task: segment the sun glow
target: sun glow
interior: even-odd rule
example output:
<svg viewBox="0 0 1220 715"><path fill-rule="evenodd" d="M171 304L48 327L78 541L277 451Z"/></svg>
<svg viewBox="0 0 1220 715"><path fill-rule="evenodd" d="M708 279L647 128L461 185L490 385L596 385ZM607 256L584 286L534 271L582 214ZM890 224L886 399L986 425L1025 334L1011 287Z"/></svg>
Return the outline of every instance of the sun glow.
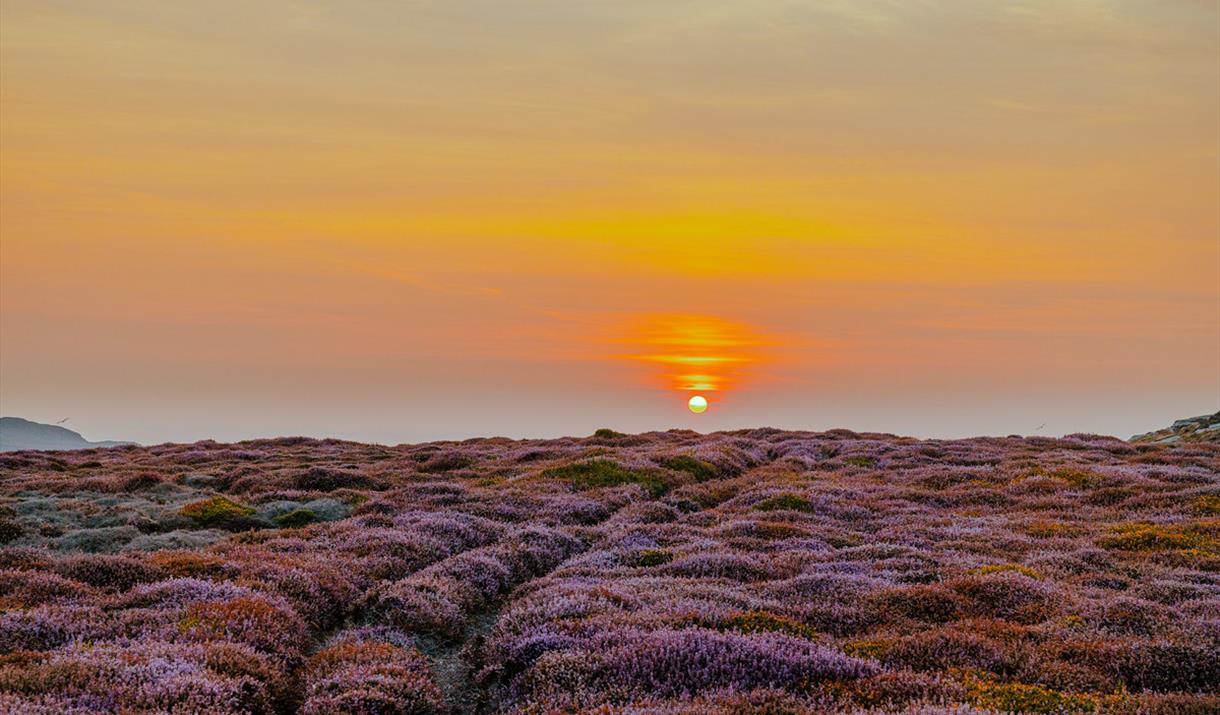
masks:
<svg viewBox="0 0 1220 715"><path fill-rule="evenodd" d="M688 408L692 413L699 414L707 410L708 406L708 401L701 395L693 395L688 402Z"/></svg>
<svg viewBox="0 0 1220 715"><path fill-rule="evenodd" d="M650 314L637 317L628 323L618 341L645 349L616 357L655 366L649 377L660 382L665 389L687 392L722 392L738 386L751 368L764 361L763 349L773 344L748 325L712 316L679 314ZM692 411L698 413L706 409L707 401L702 395L695 395L689 404ZM696 409L696 398L702 402L702 409Z"/></svg>

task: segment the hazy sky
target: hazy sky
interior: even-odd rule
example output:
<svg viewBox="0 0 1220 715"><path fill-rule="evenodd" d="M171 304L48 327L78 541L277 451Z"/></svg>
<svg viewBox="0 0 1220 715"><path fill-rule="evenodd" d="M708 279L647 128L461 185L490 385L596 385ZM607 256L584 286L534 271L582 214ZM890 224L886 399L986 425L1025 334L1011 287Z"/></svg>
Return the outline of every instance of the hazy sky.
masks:
<svg viewBox="0 0 1220 715"><path fill-rule="evenodd" d="M0 413L66 423L89 437L154 441L306 434L395 442L444 437L586 434L597 428L845 427L929 436L1090 431L1126 435L1220 407L1220 11L1214 0L867 1L807 0L312 2L2 2L0 16ZM709 396L709 412L691 416L684 403L696 391Z"/></svg>

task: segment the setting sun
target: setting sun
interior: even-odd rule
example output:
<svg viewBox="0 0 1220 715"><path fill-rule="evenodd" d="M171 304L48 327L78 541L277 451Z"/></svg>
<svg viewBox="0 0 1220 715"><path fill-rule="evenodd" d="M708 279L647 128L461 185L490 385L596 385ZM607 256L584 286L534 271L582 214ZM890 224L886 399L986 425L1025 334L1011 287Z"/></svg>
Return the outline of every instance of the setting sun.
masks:
<svg viewBox="0 0 1220 715"><path fill-rule="evenodd" d="M692 413L699 414L707 410L708 404L706 398L701 395L695 395L690 398L688 402L688 407Z"/></svg>

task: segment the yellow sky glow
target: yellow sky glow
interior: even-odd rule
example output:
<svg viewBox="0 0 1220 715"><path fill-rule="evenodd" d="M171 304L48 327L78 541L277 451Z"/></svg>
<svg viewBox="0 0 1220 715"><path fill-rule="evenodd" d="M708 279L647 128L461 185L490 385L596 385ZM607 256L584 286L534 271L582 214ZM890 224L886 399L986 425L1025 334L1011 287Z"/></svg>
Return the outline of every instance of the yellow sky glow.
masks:
<svg viewBox="0 0 1220 715"><path fill-rule="evenodd" d="M1183 411L1220 408L1220 10L1212 2L1100 0L791 3L784 0L690 0L593 3L454 0L445 3L7 2L0 5L0 389L4 413L73 419L96 436L159 439L301 432L388 439L496 433L564 433L614 422L640 428L679 425L670 409L692 389L734 400L701 418L704 426L857 424L923 434L1023 430L1061 417L1063 430L1138 431ZM524 424L521 404L538 406Z"/></svg>

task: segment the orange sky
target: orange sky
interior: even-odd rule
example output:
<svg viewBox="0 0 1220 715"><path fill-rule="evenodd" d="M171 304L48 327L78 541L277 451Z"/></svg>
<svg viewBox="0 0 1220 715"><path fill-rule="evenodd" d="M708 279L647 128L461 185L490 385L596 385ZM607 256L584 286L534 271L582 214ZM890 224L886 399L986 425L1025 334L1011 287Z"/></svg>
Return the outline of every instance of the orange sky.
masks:
<svg viewBox="0 0 1220 715"><path fill-rule="evenodd" d="M0 14L0 412L74 426L88 437L155 441L302 433L396 442L436 437L586 433L595 428L851 427L917 434L1135 432L1220 406L1220 12L1214 2L1074 0L912 3L855 1L677 0L670 2L165 3L5 2ZM707 332L736 343L727 351L665 343L665 338ZM685 412L686 386L719 387L705 415Z"/></svg>

